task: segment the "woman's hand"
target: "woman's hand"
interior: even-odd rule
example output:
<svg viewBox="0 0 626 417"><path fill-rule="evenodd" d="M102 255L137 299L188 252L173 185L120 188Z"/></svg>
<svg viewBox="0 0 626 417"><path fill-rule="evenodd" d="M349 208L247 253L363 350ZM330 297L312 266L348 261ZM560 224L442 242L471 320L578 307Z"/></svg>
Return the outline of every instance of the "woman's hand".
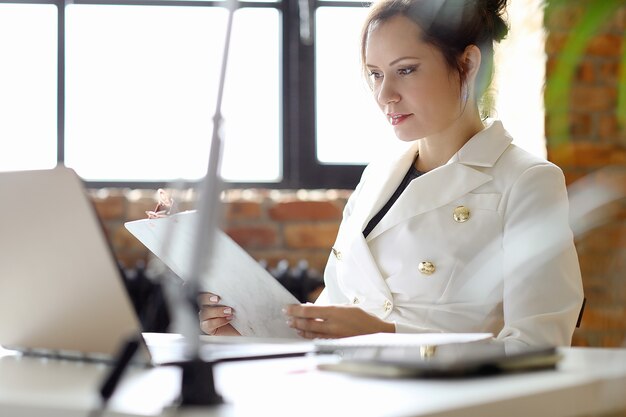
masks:
<svg viewBox="0 0 626 417"><path fill-rule="evenodd" d="M234 316L234 311L230 306L219 305L220 298L218 295L206 292L199 295L198 300L201 307L199 313L200 327L202 331L210 335L227 335L232 336L240 334L230 323Z"/></svg>
<svg viewBox="0 0 626 417"><path fill-rule="evenodd" d="M366 312L359 307L347 306L320 306L309 304L289 305L284 309L289 326L297 330L299 335L306 338L335 338L382 332L395 333L395 325L384 321Z"/></svg>

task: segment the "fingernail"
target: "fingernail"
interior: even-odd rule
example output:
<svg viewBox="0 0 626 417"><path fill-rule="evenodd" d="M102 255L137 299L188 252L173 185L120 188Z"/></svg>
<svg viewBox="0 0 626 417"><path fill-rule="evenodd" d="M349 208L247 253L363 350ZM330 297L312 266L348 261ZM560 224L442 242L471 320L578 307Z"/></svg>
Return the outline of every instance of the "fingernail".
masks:
<svg viewBox="0 0 626 417"><path fill-rule="evenodd" d="M230 315L232 314L232 310L229 306L227 309L226 307L223 311L225 315Z"/></svg>
<svg viewBox="0 0 626 417"><path fill-rule="evenodd" d="M293 319L288 319L287 321L286 319L286 324L290 327L294 326L293 325Z"/></svg>
<svg viewBox="0 0 626 417"><path fill-rule="evenodd" d="M287 314L287 309L288 308L284 307L281 309L282 313Z"/></svg>
<svg viewBox="0 0 626 417"><path fill-rule="evenodd" d="M210 302L218 302L219 300L218 296L212 295L214 296L212 296L209 298Z"/></svg>

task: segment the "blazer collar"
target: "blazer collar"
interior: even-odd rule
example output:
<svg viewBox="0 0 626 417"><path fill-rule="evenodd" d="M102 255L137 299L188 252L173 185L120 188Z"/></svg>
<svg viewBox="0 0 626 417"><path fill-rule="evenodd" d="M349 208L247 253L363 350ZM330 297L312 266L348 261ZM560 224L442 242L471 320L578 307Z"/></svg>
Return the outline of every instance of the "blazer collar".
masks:
<svg viewBox="0 0 626 417"><path fill-rule="evenodd" d="M423 175L411 183L390 210L366 239L369 241L384 231L405 219L442 206L461 197L492 179L491 176L472 167L492 167L513 140L504 129L500 121L491 121L484 129L469 140L446 164ZM351 217L352 226L361 232L374 214L378 212L391 196L413 162L417 149L417 140L408 149L396 158L391 158L388 163L372 166L360 195L359 201Z"/></svg>
<svg viewBox="0 0 626 417"><path fill-rule="evenodd" d="M469 140L448 162L448 164L456 162L469 166L492 167L510 144L513 138L507 133L500 120L489 120L485 128Z"/></svg>

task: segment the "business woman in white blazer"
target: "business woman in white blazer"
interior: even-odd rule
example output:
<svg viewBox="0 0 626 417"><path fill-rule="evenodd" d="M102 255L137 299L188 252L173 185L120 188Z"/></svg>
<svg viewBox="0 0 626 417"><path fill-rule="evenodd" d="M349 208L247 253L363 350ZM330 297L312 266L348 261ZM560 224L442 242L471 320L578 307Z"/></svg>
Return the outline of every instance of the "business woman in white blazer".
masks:
<svg viewBox="0 0 626 417"><path fill-rule="evenodd" d="M399 138L411 144L402 154L370 163L345 208L343 220L325 271L325 289L314 305L288 307L289 322L305 337L335 337L377 332L491 332L510 347L554 345L569 345L583 299L579 266L568 221L568 200L563 174L558 167L511 144L512 139L499 121L481 121L476 98L484 65L492 60L493 44L507 32L500 15L507 0L486 0L473 2L392 0L375 3L364 29L362 54L374 96ZM407 185L405 175L413 169L419 171ZM462 15L455 25L449 17ZM367 228L378 213L378 222Z"/></svg>
<svg viewBox="0 0 626 417"><path fill-rule="evenodd" d="M494 43L504 37L508 29L501 16L507 0L383 0L373 4L363 30L361 55L373 96L392 127L397 138L408 143L405 151L370 163L345 208L343 219L325 271L326 287L314 305L292 305L285 308L288 323L304 337L339 337L381 332L490 332L513 348L526 346L569 345L582 302L582 288L579 267L568 222L568 199L561 169L516 147L500 121L483 121L477 101L489 80ZM228 324L234 312L219 305L217 294L206 294L202 296L201 328L209 334L232 334L237 332Z"/></svg>
<svg viewBox="0 0 626 417"><path fill-rule="evenodd" d="M493 121L483 130L470 139L447 163L413 180L380 222L365 239L362 232L368 221L387 200L415 158L417 143L396 159L369 165L359 186L350 199L325 272L326 288L317 302L321 304L356 305L383 320L394 323L396 332L493 332L499 339L525 345L568 345L581 307L582 289L577 259L568 222L568 209L565 182L559 168L516 147L499 121Z"/></svg>

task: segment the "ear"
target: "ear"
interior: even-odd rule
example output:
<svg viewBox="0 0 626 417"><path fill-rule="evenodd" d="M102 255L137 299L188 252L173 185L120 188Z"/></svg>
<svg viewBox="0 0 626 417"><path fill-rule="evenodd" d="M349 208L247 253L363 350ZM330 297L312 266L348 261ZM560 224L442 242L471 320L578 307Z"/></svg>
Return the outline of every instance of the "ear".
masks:
<svg viewBox="0 0 626 417"><path fill-rule="evenodd" d="M470 84L474 84L477 75L480 68L481 62L481 53L479 48L475 45L468 45L460 58L460 66L463 70L463 73L465 77L465 82Z"/></svg>

